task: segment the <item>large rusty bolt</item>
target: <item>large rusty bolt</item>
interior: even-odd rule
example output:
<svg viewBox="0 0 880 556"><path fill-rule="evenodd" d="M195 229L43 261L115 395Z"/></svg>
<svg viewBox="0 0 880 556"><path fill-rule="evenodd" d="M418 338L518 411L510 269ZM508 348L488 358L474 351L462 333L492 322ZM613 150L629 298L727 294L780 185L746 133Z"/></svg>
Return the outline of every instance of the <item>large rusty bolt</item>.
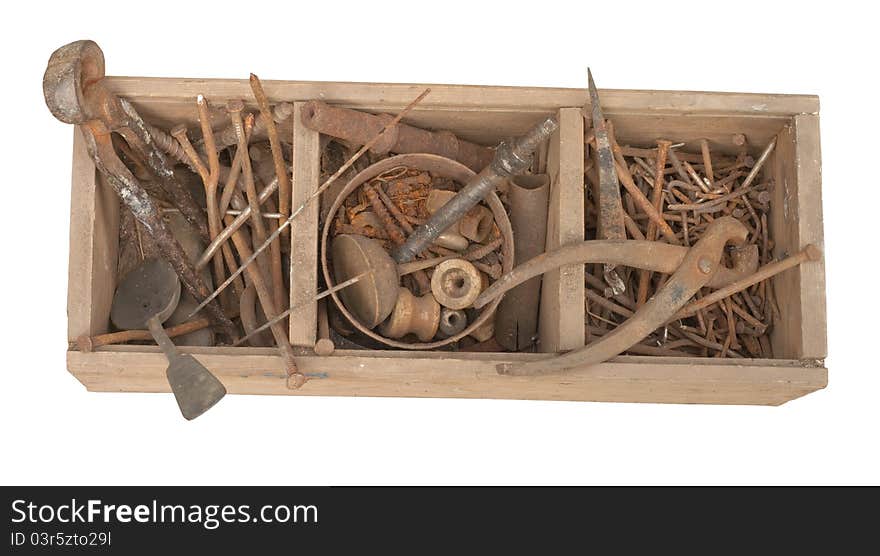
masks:
<svg viewBox="0 0 880 556"><path fill-rule="evenodd" d="M89 85L102 79L105 74L105 65L103 52L97 44L90 40L81 40L67 44L54 51L50 57L43 80L43 89L45 101L49 109L58 120L70 124L80 124L92 118L86 103L83 92Z"/></svg>

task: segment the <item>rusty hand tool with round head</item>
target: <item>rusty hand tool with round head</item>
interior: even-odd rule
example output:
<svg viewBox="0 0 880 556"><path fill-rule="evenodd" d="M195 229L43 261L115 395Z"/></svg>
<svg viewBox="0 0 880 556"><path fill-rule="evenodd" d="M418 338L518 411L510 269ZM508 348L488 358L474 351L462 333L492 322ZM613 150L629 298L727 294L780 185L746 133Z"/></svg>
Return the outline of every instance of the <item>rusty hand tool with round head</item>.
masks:
<svg viewBox="0 0 880 556"><path fill-rule="evenodd" d="M180 298L181 288L179 280L170 264L162 259L154 258L145 261L126 275L116 289L111 310L111 320L120 329L138 329L146 325L157 343L165 354L169 364L165 374L183 416L188 420L194 419L212 407L225 396L226 390L222 383L206 368L189 354L180 353L161 324L169 318L177 306Z"/></svg>
<svg viewBox="0 0 880 556"><path fill-rule="evenodd" d="M605 361L621 353L637 343L666 322L687 303L689 299L712 279L722 267L720 262L724 247L729 243L740 245L744 243L748 235L748 229L732 217L721 217L712 222L701 239L687 251L677 268L663 288L634 313L627 321L597 341L582 348L549 358L523 364L503 364L498 366L498 373L516 375L533 375L546 374L584 367ZM613 251L581 262L598 263L609 262L646 269L646 264L627 254L628 244L634 242L618 241ZM655 242L635 242L652 244L659 245ZM650 265L649 270L657 265Z"/></svg>
<svg viewBox="0 0 880 556"><path fill-rule="evenodd" d="M112 132L121 135L132 149L140 155L157 176L177 206L190 222L195 224L203 238L207 239L207 223L205 215L185 189L176 182L165 157L156 147L143 122L130 104L114 95L104 84L104 56L98 45L91 41L78 41L61 47L51 55L43 80L44 97L51 112L60 121L78 125L84 136L91 158L112 187L155 242L160 253L172 266L186 289L196 298L202 300L209 290L196 272L142 185L116 154L112 141ZM220 325L232 339L237 336L237 330L215 301L206 307L214 323Z"/></svg>

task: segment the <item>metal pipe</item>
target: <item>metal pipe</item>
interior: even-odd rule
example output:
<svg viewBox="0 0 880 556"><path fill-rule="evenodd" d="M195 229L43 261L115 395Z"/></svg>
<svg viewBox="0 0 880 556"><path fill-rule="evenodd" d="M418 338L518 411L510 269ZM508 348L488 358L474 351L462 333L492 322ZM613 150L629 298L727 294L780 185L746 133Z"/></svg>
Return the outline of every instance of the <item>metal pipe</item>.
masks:
<svg viewBox="0 0 880 556"><path fill-rule="evenodd" d="M530 176L518 176L509 180L508 198L510 206L510 220L516 242L515 247L515 266L521 264L544 252L549 201L549 176L545 174ZM542 278L538 276L512 289L501 301L495 319L495 338L500 345L511 351L523 351L531 346L537 333L540 293Z"/></svg>
<svg viewBox="0 0 880 556"><path fill-rule="evenodd" d="M480 171L492 161L493 149L459 139L449 131L432 132L405 124L395 124L383 138L370 149L373 153L382 154L392 152L400 154L417 153L437 154L460 162L475 171ZM320 101L313 100L308 102L303 106L301 114L303 125L312 130L357 144L364 144L393 118L387 114L374 115L365 112L332 106Z"/></svg>

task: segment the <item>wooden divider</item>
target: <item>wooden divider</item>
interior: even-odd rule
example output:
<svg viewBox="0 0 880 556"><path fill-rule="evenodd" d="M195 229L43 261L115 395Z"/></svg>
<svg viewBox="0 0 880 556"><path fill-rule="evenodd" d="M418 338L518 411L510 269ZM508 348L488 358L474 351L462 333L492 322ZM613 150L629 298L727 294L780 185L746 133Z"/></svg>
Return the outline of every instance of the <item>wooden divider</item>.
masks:
<svg viewBox="0 0 880 556"><path fill-rule="evenodd" d="M316 199L311 202L291 224L290 289L290 307L316 296L317 290L318 260L318 227L319 203ZM320 154L319 133L307 128L302 124L300 110L304 103L296 102L294 111L293 140L293 176L292 211L307 200L319 186L320 172ZM317 331L317 302L307 304L296 310L289 320L289 332L291 343L296 346L313 347L316 341Z"/></svg>
<svg viewBox="0 0 880 556"><path fill-rule="evenodd" d="M584 240L583 174L584 170L583 141L583 118L580 108L561 108L558 112L560 128L551 138L547 158L547 170L550 175L551 185L546 249L551 250L567 244L576 243ZM545 274L542 282L539 327L539 349L543 352L560 352L582 347L585 341L584 330L585 303L584 292L584 265L567 265L557 270Z"/></svg>

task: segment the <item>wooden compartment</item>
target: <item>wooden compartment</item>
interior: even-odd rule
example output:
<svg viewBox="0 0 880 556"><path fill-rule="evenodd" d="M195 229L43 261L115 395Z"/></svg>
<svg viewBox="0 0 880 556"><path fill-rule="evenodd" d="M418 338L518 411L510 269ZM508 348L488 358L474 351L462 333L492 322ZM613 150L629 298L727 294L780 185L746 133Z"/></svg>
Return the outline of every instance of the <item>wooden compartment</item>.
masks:
<svg viewBox="0 0 880 556"><path fill-rule="evenodd" d="M497 398L686 403L778 404L824 387L827 381L825 328L824 265L820 261L791 270L775 278L783 324L774 327L772 342L777 359L723 359L622 356L581 371L538 377L503 377L494 372L497 362L540 358L539 354L471 353L337 350L331 357L317 357L311 350L316 334L316 306L306 307L290 323L290 337L300 353L297 363L310 380L301 390L288 390L279 357L273 348L187 348L223 381L230 393L259 394ZM792 253L812 242L822 248L821 182L817 98L813 96L602 90L605 117L613 118L619 142L646 146L659 136L691 142L704 138L724 145L733 133L745 133L756 152L776 135L778 146L768 167L776 181L771 228L777 254ZM583 107L586 90L432 85L432 92L404 121L422 127L452 130L463 138L486 144L523 132L547 113L558 113L561 125L546 151L546 166L552 180L548 248L584 239L583 190ZM79 134L75 131L73 166L68 307L68 339L106 332L115 279L119 203L110 189L102 185ZM200 93L217 102L232 98L251 98L247 80L204 80L114 77L107 80L116 93L131 100L145 118L160 125L196 120L194 96ZM155 346L108 346L91 353L68 351L68 369L91 391L169 392L165 376L166 359ZM271 101L301 102L313 99L374 112L398 112L424 89L424 85L337 83L276 81L263 83ZM545 351L561 351L581 346L584 340L583 266L575 265L545 276L541 302L540 341ZM316 203L295 223L290 299L297 301L316 292L318 271L318 209ZM319 186L319 137L295 119L292 128L294 151L294 206Z"/></svg>

